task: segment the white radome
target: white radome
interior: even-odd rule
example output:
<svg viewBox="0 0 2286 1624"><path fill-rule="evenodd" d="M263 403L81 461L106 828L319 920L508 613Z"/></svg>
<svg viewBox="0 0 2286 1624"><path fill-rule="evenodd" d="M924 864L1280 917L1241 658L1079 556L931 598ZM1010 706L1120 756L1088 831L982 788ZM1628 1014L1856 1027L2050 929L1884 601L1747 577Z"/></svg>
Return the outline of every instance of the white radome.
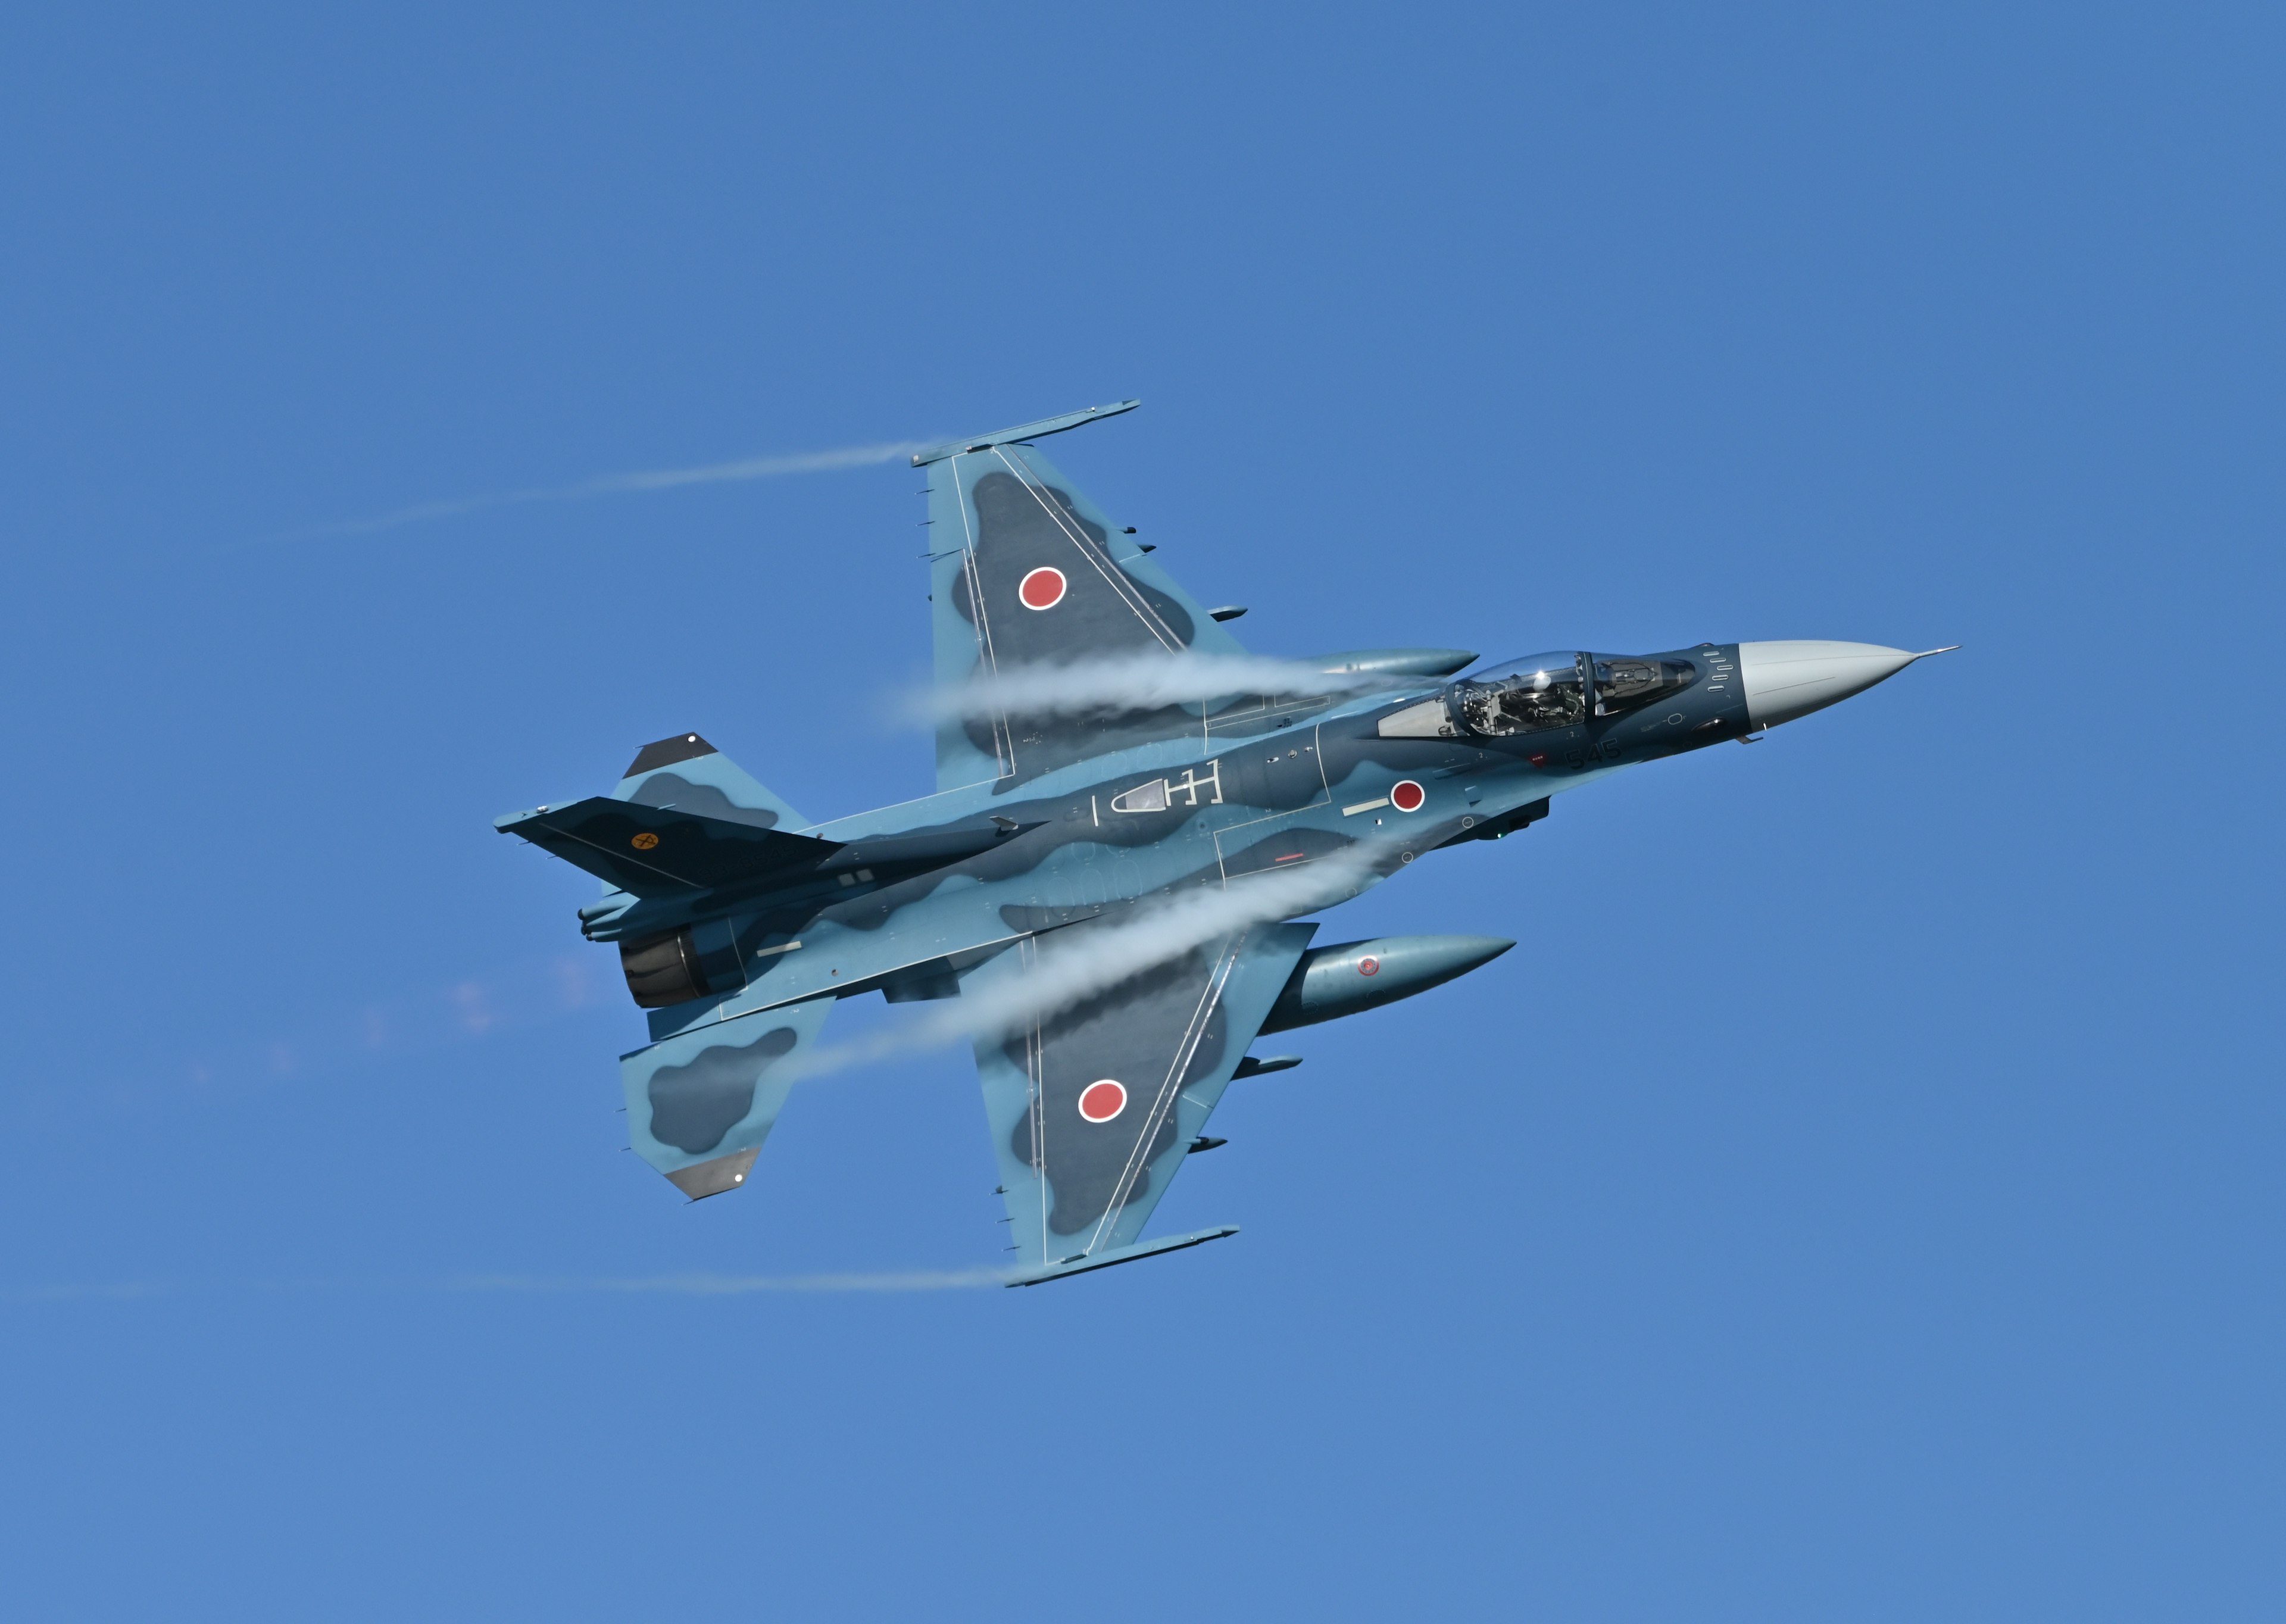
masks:
<svg viewBox="0 0 2286 1624"><path fill-rule="evenodd" d="M1833 641L1785 641L1739 643L1741 684L1752 724L1765 728L1791 721L1860 693L1923 658L1951 650L1935 650L1915 653L1880 645Z"/></svg>

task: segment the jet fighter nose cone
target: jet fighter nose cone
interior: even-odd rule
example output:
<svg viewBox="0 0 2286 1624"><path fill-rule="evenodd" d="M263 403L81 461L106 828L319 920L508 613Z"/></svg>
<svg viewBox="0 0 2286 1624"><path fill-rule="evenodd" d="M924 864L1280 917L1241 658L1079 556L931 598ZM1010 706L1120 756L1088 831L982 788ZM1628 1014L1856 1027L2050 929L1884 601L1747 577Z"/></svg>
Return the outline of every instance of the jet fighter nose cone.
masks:
<svg viewBox="0 0 2286 1624"><path fill-rule="evenodd" d="M1765 727L1791 721L1853 696L1881 682L1926 655L1879 645L1827 641L1746 642L1739 644L1741 683L1752 724Z"/></svg>

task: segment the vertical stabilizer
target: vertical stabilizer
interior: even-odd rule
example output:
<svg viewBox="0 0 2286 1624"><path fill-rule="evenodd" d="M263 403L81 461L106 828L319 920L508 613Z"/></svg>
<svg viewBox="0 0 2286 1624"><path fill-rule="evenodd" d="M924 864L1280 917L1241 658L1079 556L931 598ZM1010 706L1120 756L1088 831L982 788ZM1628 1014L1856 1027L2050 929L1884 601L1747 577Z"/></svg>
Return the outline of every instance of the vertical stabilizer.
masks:
<svg viewBox="0 0 2286 1624"><path fill-rule="evenodd" d="M800 814L695 732L650 743L642 748L611 795L615 799L652 807L671 807L698 815L769 829L795 830L808 825Z"/></svg>

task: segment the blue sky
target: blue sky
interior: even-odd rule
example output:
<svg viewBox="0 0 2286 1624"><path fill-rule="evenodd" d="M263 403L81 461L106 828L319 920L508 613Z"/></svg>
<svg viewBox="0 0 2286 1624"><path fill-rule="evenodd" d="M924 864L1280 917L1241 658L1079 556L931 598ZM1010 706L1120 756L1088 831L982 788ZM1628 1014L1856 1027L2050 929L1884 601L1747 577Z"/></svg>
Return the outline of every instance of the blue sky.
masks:
<svg viewBox="0 0 2286 1624"><path fill-rule="evenodd" d="M0 468L11 954L0 1125L0 1612L34 1617L649 1617L697 1607L797 1617L2274 1618L2284 1605L2275 728L2266 686L2279 595L2282 27L2271 8L1594 9L985 8L108 11L15 15L0 53ZM960 1272L996 1260L994 1172L965 1055L905 1058L798 1092L747 1190L692 1207L623 1151L613 1056L642 1039L610 955L575 934L589 882L490 832L495 814L606 786L640 742L694 727L816 817L923 793L930 751L890 703L927 663L916 478L898 464L487 508L380 530L308 532L430 501L969 431L1136 394L1144 410L1056 443L1059 462L1263 653L1429 643L1509 654L1791 636L1966 646L1829 713L1573 796L1523 839L1445 855L1328 918L1324 940L1407 930L1514 935L1517 950L1442 992L1286 1040L1305 1067L1236 1088L1155 1226L1244 1226L1234 1242L1037 1291L625 1291L609 1281ZM904 1013L853 1000L836 1027L869 1031Z"/></svg>

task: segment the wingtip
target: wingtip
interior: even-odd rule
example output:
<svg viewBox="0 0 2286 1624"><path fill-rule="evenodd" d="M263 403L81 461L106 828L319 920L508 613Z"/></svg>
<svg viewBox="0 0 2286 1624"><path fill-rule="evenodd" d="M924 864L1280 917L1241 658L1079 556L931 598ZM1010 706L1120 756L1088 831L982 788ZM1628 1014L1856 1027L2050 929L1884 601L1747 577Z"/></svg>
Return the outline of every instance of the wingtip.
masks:
<svg viewBox="0 0 2286 1624"><path fill-rule="evenodd" d="M919 467L953 456L983 451L999 445L1021 443L1113 417L1135 409L1142 404L1139 398L1131 398L976 436L929 447L911 455L911 466Z"/></svg>
<svg viewBox="0 0 2286 1624"><path fill-rule="evenodd" d="M1188 1234L1136 1242L1102 1253L1076 1255L1042 1267L1013 1273L1003 1281L1010 1288L1028 1287L1196 1246L1240 1234L1239 1226L1225 1225Z"/></svg>

